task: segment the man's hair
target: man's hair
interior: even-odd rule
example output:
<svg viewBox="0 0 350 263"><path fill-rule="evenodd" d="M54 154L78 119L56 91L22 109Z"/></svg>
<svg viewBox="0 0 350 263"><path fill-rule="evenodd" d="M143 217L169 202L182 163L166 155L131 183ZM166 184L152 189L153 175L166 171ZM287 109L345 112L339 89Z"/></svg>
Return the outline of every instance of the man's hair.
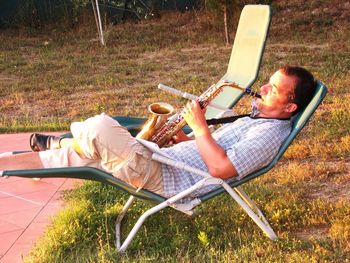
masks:
<svg viewBox="0 0 350 263"><path fill-rule="evenodd" d="M315 92L316 86L316 82L312 74L307 70L301 67L293 66L285 66L281 68L280 67L280 71L287 76L295 77L294 78L296 82L295 85L294 94L291 94L290 102L297 104L297 109L294 114L298 113L300 110L304 109L311 100Z"/></svg>

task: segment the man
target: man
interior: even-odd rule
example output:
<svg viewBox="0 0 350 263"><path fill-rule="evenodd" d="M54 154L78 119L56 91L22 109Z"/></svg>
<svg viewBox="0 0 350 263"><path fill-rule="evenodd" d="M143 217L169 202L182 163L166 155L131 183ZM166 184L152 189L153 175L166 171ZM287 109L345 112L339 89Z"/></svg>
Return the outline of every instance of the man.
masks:
<svg viewBox="0 0 350 263"><path fill-rule="evenodd" d="M233 123L224 125L215 132L211 134L205 119L204 112L195 100L186 105L183 116L187 123L192 128L194 135L194 140L190 140L185 134L181 132L174 136L175 146L160 149L172 158L186 163L197 168L208 171L212 176L224 179L228 179L234 177L241 178L267 164L273 159L282 143L289 134L291 129L291 116L307 105L314 93L315 87L313 75L303 68L286 66L274 73L267 84L263 85L260 89L262 98L256 100L253 111L256 116L242 118ZM24 169L81 166L91 166L107 171L122 180L136 187L142 187L166 197L172 196L190 187L203 178L188 172L150 160L152 153L132 137L125 128L108 116L101 114L81 122L72 123L71 128L73 139L60 139L49 137L40 137L31 142L33 148L43 146L40 140L45 139L44 145L56 147L52 143L56 140L59 145L58 149L37 152L0 158L0 170ZM200 195L216 187L208 186L192 194L192 197Z"/></svg>

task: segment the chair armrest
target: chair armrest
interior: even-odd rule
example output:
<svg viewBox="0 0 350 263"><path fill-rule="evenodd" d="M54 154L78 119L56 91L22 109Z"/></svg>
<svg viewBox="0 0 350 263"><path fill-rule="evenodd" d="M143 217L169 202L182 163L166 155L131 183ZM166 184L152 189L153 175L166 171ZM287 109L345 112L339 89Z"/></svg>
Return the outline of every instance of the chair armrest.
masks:
<svg viewBox="0 0 350 263"><path fill-rule="evenodd" d="M196 174L201 176L205 178L215 178L208 173L196 168L194 168L182 162L178 161L176 161L165 156L157 153L153 153L152 155L152 159L170 166L176 167L176 168L188 171L188 172Z"/></svg>

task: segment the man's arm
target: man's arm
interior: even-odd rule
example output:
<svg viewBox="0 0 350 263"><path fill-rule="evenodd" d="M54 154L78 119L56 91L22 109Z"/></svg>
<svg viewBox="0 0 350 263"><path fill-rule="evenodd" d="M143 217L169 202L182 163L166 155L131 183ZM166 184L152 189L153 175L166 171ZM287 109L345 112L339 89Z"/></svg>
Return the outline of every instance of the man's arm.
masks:
<svg viewBox="0 0 350 263"><path fill-rule="evenodd" d="M236 170L230 160L227 156L225 151L218 145L212 136L209 129L204 115L204 111L202 111L198 102L193 100L192 102L187 104L182 115L188 124L192 129L195 137L196 143L202 158L208 168L209 172L212 176L217 177L224 179L234 176L238 175Z"/></svg>

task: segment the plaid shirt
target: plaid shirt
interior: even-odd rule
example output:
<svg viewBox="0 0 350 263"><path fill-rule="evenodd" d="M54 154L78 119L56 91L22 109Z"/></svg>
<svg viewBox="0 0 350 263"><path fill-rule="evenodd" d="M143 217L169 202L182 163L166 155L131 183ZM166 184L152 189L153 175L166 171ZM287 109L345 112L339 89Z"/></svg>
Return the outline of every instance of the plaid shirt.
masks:
<svg viewBox="0 0 350 263"><path fill-rule="evenodd" d="M288 120L282 120L244 117L232 123L224 125L212 134L217 143L223 148L238 173L238 179L242 178L247 175L266 165L273 159L281 145L291 131L291 122ZM169 197L183 191L202 179L202 177L173 167L162 164L162 171L165 196ZM199 153L195 140L180 143L168 148L161 148L161 151L169 155L172 159L177 160L204 171L208 170ZM190 197L194 197L202 195L218 187L217 185L210 185L193 192Z"/></svg>

